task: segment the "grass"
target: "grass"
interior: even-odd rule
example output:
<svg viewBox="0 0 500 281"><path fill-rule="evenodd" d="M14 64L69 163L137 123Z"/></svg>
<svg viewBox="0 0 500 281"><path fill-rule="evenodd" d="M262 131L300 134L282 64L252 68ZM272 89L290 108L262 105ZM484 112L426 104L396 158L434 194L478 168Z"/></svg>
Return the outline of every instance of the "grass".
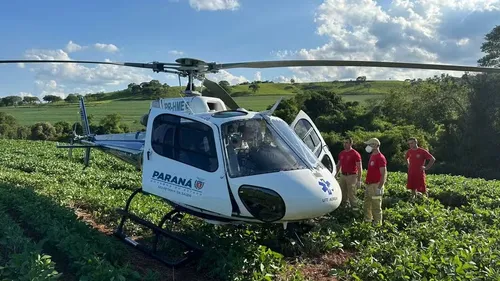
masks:
<svg viewBox="0 0 500 281"><path fill-rule="evenodd" d="M66 121L71 123L80 122L79 109L78 104L66 104L63 106L45 105L28 107L22 106L16 108L12 107L2 108L1 110L11 115L22 125L31 125L37 122L49 122L53 124L59 121ZM145 100L133 100L129 101L117 100L102 102L90 102L86 103L87 110L87 114L93 116L94 120L99 120L108 114L114 113L118 113L123 117L123 122L132 127L138 128L143 125L137 122L143 114L147 113L151 101Z"/></svg>
<svg viewBox="0 0 500 281"><path fill-rule="evenodd" d="M238 92L249 91L248 85L240 85L232 86L232 94L235 101L241 106L245 108L258 111L266 109L270 105L274 104L279 97L289 98L293 96L295 91L302 90L330 90L342 95L345 100L352 101L366 102L368 99L381 97L390 91L402 86L404 82L400 81L377 81L362 83L348 82L325 82L305 83L292 85L288 83L260 83L260 88L255 94L238 96ZM124 123L126 124L133 130L141 129L143 127L139 122L140 117L148 111L152 100L136 99L122 92L107 93L108 100L93 102L87 102L88 115L92 115L96 122L108 114L115 113L121 114ZM37 122L49 122L53 124L59 121L66 121L71 123L80 121L78 110L78 103L71 104L64 102L29 106L7 107L0 107L1 111L11 115L22 125L31 125Z"/></svg>
<svg viewBox="0 0 500 281"><path fill-rule="evenodd" d="M9 241L19 244L31 240L35 242L46 241L44 246L28 252L12 248L0 252L0 279L5 280L3 268L8 268L10 280L30 280L54 269L68 280L298 280L499 280L498 253L500 249L500 206L497 199L500 195L500 181L490 181L453 176L428 174L429 199L418 198L412 202L406 189L406 173L389 171L383 202L384 224L378 228L363 222L363 210L356 211L340 208L325 216L313 221L314 227L311 232L303 237L304 247L283 242L274 246L278 249L288 248L286 257L261 245L274 243L277 233L270 229L248 226L239 227L210 225L188 215L175 226L176 230L205 248L205 254L198 264L174 271L159 265L135 249L117 241L110 233L120 223L115 208L123 207L127 198L141 183L141 175L130 166L98 151L93 152L91 166L83 170L82 151L73 151L74 159L68 160L66 150L57 149L54 142L15 140L0 140L0 221L13 226L6 232L9 236L0 234L0 249ZM157 223L170 208L156 196L139 196L134 199L131 211L143 218ZM44 255L53 262L42 267L31 261L30 272L21 269L28 267L13 257L17 255L27 262L37 259L31 253ZM137 237L151 235L127 223L126 228ZM356 194L361 201L365 191L361 187Z"/></svg>

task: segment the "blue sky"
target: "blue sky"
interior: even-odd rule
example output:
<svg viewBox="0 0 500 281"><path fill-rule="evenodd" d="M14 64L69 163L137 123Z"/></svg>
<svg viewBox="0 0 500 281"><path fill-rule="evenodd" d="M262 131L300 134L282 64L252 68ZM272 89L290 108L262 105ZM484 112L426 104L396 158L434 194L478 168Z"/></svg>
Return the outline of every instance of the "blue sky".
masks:
<svg viewBox="0 0 500 281"><path fill-rule="evenodd" d="M207 61L228 62L259 60L294 59L347 59L453 63L474 65L481 54L479 48L485 34L500 22L499 2L491 1L433 0L417 1L271 0L187 0L114 1L5 1L0 19L0 34L4 39L0 48L0 59L60 58L138 62L162 61L171 62L180 57L196 57ZM17 65L0 65L0 96L57 94L63 96L73 92L91 92L124 88L129 83L157 79L164 83L177 85L177 78L145 70L121 69L83 65L76 67L30 64L22 68ZM208 77L217 80L228 80L232 83L255 79L281 81L289 81L292 77L300 81L312 81L348 79L364 74L369 79L398 79L433 76L433 71L403 71L382 69L332 68L282 69L234 70ZM437 9L441 14L431 13Z"/></svg>

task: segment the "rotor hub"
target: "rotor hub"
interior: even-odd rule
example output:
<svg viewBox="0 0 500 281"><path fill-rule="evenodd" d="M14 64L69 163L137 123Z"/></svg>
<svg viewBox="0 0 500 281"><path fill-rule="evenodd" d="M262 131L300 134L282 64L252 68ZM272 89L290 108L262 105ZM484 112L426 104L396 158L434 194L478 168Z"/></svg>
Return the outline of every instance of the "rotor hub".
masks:
<svg viewBox="0 0 500 281"><path fill-rule="evenodd" d="M190 58L179 58L175 60L178 63L184 66L195 66L202 65L206 65L208 64L203 61L198 59Z"/></svg>

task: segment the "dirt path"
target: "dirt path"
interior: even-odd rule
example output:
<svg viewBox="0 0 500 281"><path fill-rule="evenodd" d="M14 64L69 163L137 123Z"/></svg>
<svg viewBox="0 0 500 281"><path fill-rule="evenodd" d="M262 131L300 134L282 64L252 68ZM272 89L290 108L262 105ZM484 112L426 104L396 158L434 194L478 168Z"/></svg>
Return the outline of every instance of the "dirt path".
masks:
<svg viewBox="0 0 500 281"><path fill-rule="evenodd" d="M305 265L303 266L301 270L304 276L310 280L319 281L338 281L338 279L334 277L330 277L330 272L333 268L337 268L343 265L347 262L349 258L353 256L354 254L350 252L334 252L330 253L327 253L317 258L311 260L307 260Z"/></svg>
<svg viewBox="0 0 500 281"><path fill-rule="evenodd" d="M196 271L196 264L189 264L184 267L176 269L166 266L142 252L127 245L126 250L128 256L127 259L135 270L143 274L149 269L157 272L161 275L159 281L185 280L186 281L210 281L214 280L203 276L203 274ZM310 280L321 281L337 281L336 277L330 277L330 272L333 268L337 268L345 264L354 253L349 252L337 251L335 252L327 253L319 257L312 259L307 259L301 269L301 271L306 278ZM103 224L99 224L94 221L91 215L87 213L83 210L79 208L75 210L76 215L82 220L95 229L108 236L111 236L110 239L119 239L113 236L113 229Z"/></svg>

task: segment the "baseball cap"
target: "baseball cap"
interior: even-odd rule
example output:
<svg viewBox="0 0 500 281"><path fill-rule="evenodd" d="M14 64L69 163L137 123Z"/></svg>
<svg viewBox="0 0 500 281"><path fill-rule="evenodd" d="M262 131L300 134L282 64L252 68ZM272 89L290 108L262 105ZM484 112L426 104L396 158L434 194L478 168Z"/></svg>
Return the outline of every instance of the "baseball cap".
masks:
<svg viewBox="0 0 500 281"><path fill-rule="evenodd" d="M381 144L378 138L373 138L369 139L370 140L364 142L364 143L369 145L374 144L381 146L379 145Z"/></svg>

